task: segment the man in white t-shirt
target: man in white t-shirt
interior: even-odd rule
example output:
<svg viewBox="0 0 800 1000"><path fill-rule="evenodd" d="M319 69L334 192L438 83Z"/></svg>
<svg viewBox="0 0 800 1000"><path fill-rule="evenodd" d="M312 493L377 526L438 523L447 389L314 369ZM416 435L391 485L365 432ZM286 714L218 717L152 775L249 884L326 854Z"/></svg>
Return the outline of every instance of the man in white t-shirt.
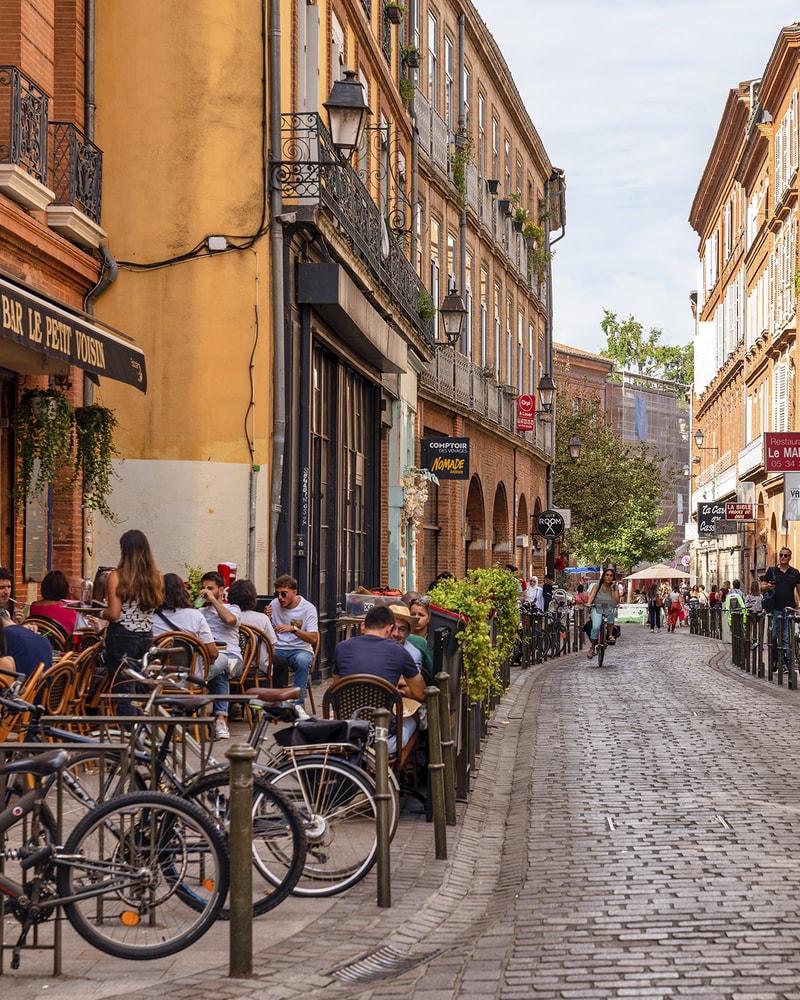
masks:
<svg viewBox="0 0 800 1000"><path fill-rule="evenodd" d="M229 694L229 677L239 677L243 665L239 637L240 608L223 602L225 586L224 578L216 570L203 574L199 596L205 601L204 606L200 609L219 648L219 654L209 670L208 678L226 689L213 692L220 694ZM226 721L228 710L227 702L214 702L214 713L217 717L216 734L218 739L227 739L230 735ZM210 684L208 690L213 690Z"/></svg>
<svg viewBox="0 0 800 1000"><path fill-rule="evenodd" d="M317 608L298 594L298 581L286 573L276 579L274 586L276 596L266 610L277 636L276 652L286 658L294 671L294 685L300 689L301 693L298 705L302 708L315 649L319 641Z"/></svg>

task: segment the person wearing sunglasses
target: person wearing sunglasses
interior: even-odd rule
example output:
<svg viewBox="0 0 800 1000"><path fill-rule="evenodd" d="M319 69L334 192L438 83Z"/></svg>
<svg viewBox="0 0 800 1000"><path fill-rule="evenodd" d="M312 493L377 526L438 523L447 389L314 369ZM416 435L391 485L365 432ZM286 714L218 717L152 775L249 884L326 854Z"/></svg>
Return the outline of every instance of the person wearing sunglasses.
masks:
<svg viewBox="0 0 800 1000"><path fill-rule="evenodd" d="M303 704L315 648L319 640L318 613L314 605L298 594L298 581L286 573L275 579L274 589L276 595L265 611L270 618L277 637L275 652L287 659L294 672L294 685L300 689L301 695L298 704L302 717L307 717L303 709Z"/></svg>
<svg viewBox="0 0 800 1000"><path fill-rule="evenodd" d="M782 650L782 672L788 672L789 660L789 617L796 609L800 609L800 571L790 565L792 553L786 546L779 548L777 565L768 568L760 584L761 595L772 595L772 640L773 662L777 665L779 633Z"/></svg>

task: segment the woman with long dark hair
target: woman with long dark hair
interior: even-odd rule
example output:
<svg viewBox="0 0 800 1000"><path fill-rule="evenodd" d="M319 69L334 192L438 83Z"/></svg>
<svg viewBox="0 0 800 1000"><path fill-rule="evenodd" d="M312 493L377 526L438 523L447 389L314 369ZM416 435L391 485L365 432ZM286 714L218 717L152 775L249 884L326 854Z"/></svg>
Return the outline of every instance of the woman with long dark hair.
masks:
<svg viewBox="0 0 800 1000"><path fill-rule="evenodd" d="M592 627L590 637L591 645L587 655L590 659L594 656L597 640L602 623L602 616L606 616L607 642L612 645L616 642L613 636L613 627L620 599L620 595L616 580L616 571L610 567L606 567L602 572L600 579L591 592L588 605L591 610L591 619Z"/></svg>
<svg viewBox="0 0 800 1000"><path fill-rule="evenodd" d="M101 616L110 623L106 631L105 650L106 668L111 677L113 694L128 694L135 692L135 684L117 676L122 657L126 655L139 658L151 647L153 636L153 613L162 605L164 597L163 578L156 566L147 538L141 530L133 529L122 534L120 541L120 559L116 568L109 574L107 582L107 605ZM120 715L135 715L135 708L127 701L121 700L116 703L116 712Z"/></svg>

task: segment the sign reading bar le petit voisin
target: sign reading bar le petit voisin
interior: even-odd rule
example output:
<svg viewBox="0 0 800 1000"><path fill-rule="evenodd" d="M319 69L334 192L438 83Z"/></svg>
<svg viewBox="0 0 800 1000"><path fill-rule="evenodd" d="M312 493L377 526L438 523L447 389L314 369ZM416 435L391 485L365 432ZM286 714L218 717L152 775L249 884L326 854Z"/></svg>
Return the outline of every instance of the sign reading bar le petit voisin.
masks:
<svg viewBox="0 0 800 1000"><path fill-rule="evenodd" d="M765 467L768 472L800 472L800 433L786 432L769 432L764 434L765 442Z"/></svg>
<svg viewBox="0 0 800 1000"><path fill-rule="evenodd" d="M421 465L437 476L440 481L446 479L469 479L469 452L470 442L469 438L445 437L422 439L421 444Z"/></svg>

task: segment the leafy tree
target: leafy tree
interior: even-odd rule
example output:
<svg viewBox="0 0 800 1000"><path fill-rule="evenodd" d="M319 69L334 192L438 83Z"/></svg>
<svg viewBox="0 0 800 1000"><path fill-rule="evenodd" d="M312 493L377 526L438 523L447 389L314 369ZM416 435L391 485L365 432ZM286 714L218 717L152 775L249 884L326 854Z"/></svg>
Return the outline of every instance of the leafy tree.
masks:
<svg viewBox="0 0 800 1000"><path fill-rule="evenodd" d="M559 396L556 430L556 463L553 482L555 506L571 510L571 528L565 533L564 546L581 563L597 565L609 561L626 570L641 561L657 562L672 555L670 536L674 525L658 526L662 498L674 473L669 461L653 454L646 444L626 444L613 430L592 394L568 396L564 393ZM580 460L575 464L569 459L568 440L576 434L582 441Z"/></svg>
<svg viewBox="0 0 800 1000"><path fill-rule="evenodd" d="M656 348L662 334L661 329L653 328L646 335L642 325L631 316L626 320L620 321L615 313L604 308L604 317L601 323L601 327L607 338L607 347L600 352L601 356L613 360L620 369L644 375L653 375L657 374Z"/></svg>
<svg viewBox="0 0 800 1000"><path fill-rule="evenodd" d="M661 377L690 386L694 380L694 361L693 344L690 343L681 347L664 345L656 348L655 356L658 364L662 371Z"/></svg>
<svg viewBox="0 0 800 1000"><path fill-rule="evenodd" d="M652 328L646 334L642 325L632 315L622 322L614 312L605 309L601 327L607 338L607 347L599 353L613 361L620 370L637 372L637 374L671 380L690 385L694 379L693 348L692 343L679 347L659 344L663 332L657 328Z"/></svg>

